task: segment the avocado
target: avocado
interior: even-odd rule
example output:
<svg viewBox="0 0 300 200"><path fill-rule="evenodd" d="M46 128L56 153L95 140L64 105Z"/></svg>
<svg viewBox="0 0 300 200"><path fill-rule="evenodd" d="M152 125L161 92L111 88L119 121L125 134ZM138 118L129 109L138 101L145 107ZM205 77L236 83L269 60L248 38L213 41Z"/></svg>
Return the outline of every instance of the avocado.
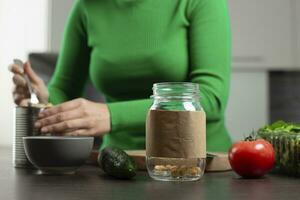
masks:
<svg viewBox="0 0 300 200"><path fill-rule="evenodd" d="M100 167L105 172L109 175L120 179L129 179L135 176L136 174L137 167L135 162L127 153L120 149L115 147L107 147L102 150L98 156L98 163Z"/></svg>

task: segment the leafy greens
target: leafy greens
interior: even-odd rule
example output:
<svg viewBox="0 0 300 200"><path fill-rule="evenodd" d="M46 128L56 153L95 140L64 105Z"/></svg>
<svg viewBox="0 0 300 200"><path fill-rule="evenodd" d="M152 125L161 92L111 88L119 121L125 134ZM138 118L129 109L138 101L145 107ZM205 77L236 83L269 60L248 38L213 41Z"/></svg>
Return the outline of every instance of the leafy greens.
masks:
<svg viewBox="0 0 300 200"><path fill-rule="evenodd" d="M281 120L276 122L275 122L270 125L267 125L259 129L258 132L271 133L277 132L294 133L300 133L300 124L292 123L288 123Z"/></svg>

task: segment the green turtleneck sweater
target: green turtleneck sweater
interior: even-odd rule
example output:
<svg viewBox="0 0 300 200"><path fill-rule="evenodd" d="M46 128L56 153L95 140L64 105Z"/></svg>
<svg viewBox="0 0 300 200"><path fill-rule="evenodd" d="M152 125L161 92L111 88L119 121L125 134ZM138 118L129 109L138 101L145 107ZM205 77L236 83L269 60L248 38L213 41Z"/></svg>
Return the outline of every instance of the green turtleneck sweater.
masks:
<svg viewBox="0 0 300 200"><path fill-rule="evenodd" d="M64 35L64 40L55 72L49 85L50 101L56 104L82 96L86 80L90 78L95 87L104 95L111 115L111 133L105 133L103 146L115 146L125 149L145 149L145 118L152 101L149 97L152 93L151 89L153 84L159 82L192 82L200 84L201 103L207 115L207 146L209 151L226 151L231 143L231 141L224 124L224 114L228 97L230 77L230 61L231 53L229 19L226 0L78 0L73 7L68 20Z"/></svg>

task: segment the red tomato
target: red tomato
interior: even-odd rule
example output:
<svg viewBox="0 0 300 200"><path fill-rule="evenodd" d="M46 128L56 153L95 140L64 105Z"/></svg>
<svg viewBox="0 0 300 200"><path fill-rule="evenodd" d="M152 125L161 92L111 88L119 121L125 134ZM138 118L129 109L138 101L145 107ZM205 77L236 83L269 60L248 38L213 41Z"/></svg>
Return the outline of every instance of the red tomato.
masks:
<svg viewBox="0 0 300 200"><path fill-rule="evenodd" d="M273 148L271 144L265 140L261 139L250 141L241 141L236 143L230 148L229 153L229 158L230 164L233 170L238 174L243 177L248 178L256 178L260 177L264 175L271 170L274 164L275 160L275 153Z"/></svg>

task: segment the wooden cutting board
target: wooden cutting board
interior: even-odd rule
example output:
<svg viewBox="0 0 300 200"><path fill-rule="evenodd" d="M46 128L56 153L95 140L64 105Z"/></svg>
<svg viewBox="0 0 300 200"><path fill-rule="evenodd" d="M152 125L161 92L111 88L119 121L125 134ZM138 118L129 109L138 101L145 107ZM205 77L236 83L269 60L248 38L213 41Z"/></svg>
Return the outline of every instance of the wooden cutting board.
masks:
<svg viewBox="0 0 300 200"><path fill-rule="evenodd" d="M211 152L207 153L206 169L206 172L218 172L231 170L231 168L229 162L227 153L213 152L214 153ZM145 150L129 150L125 152L134 159L136 163L139 170L146 170L145 160L145 156L146 156ZM88 163L97 165L98 150L94 150L91 154Z"/></svg>

